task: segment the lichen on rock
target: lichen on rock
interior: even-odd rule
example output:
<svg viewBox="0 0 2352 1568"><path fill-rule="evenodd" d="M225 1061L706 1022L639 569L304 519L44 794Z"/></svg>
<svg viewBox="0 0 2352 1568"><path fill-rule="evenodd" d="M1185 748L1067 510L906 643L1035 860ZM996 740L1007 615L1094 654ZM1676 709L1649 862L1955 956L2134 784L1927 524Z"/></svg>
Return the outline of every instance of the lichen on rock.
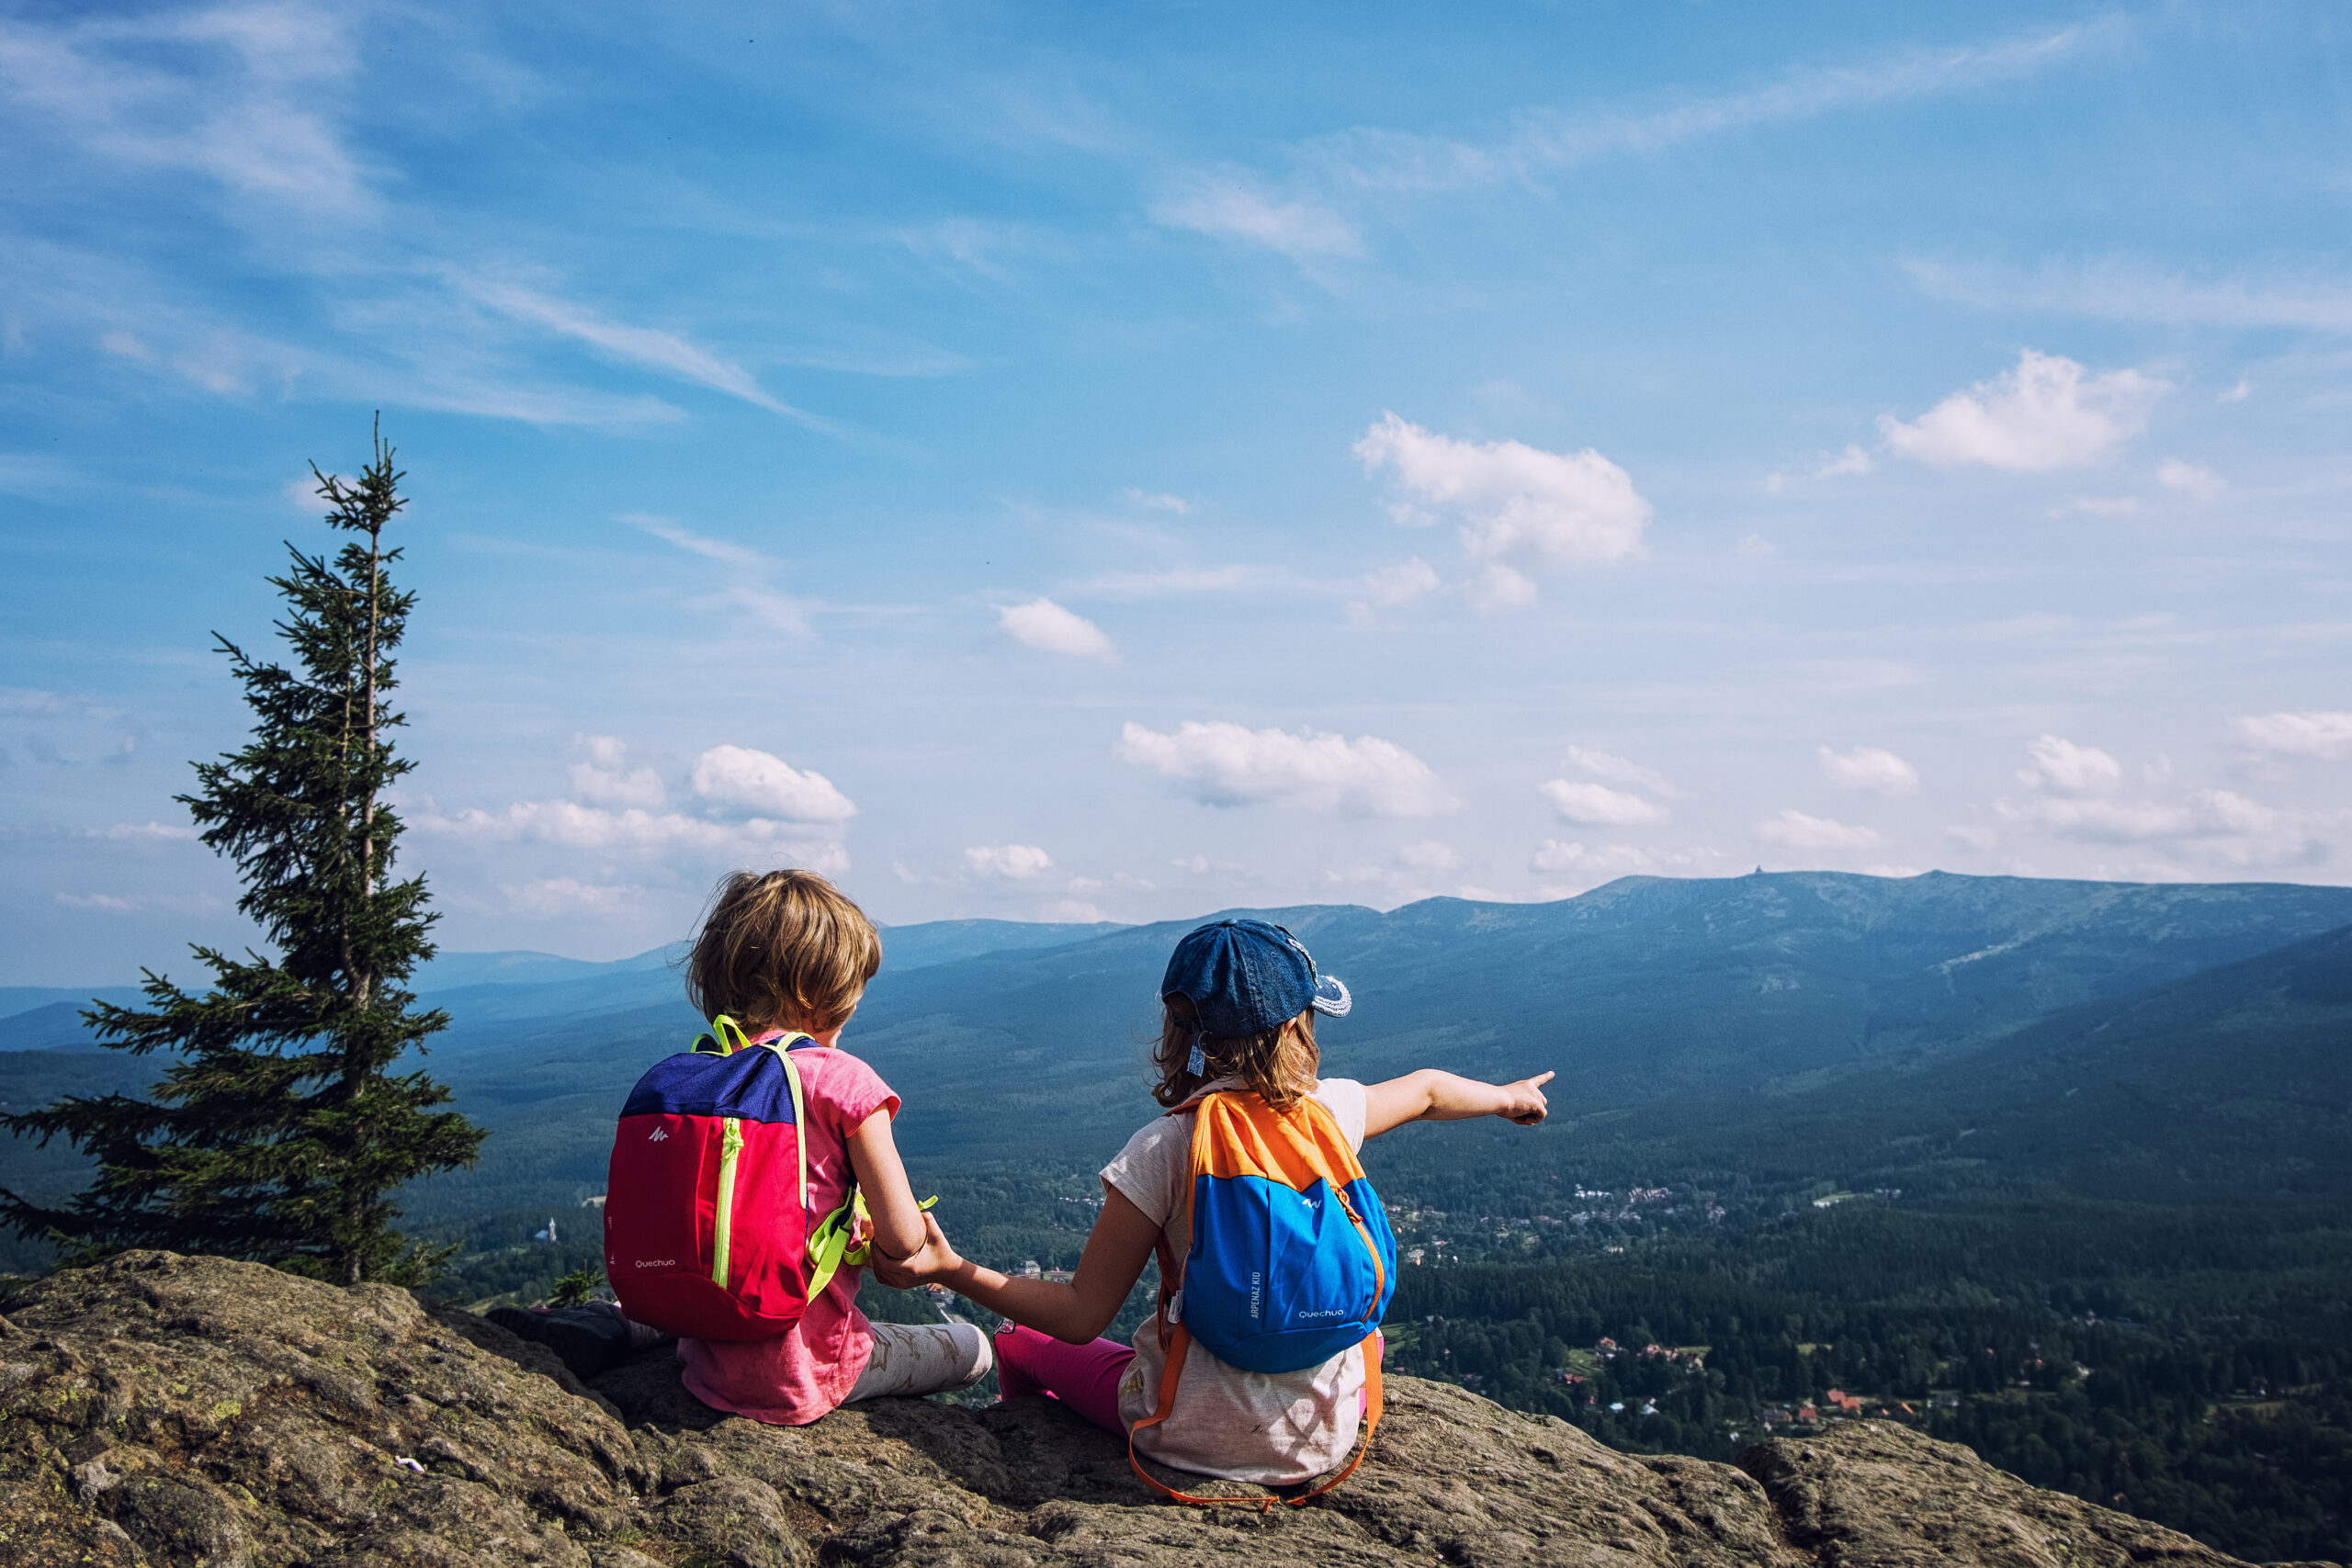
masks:
<svg viewBox="0 0 2352 1568"><path fill-rule="evenodd" d="M1957 1449L1883 1423L1846 1423L1811 1440L1759 1444L1732 1465L1617 1454L1558 1420L1515 1414L1452 1385L1391 1378L1388 1419L1357 1475L1306 1507L1197 1509L1159 1501L1128 1470L1125 1445L1046 1399L1021 1399L981 1411L925 1400L873 1401L798 1428L768 1427L710 1410L686 1393L666 1352L649 1352L583 1388L543 1348L390 1287L339 1288L251 1264L141 1251L40 1281L0 1321L0 1562L17 1563L603 1568L795 1568L821 1563L897 1568L1150 1568L1158 1563L1575 1565L1584 1568L2120 1568L2132 1562L2222 1568L2235 1561L2148 1523L2027 1486Z"/></svg>

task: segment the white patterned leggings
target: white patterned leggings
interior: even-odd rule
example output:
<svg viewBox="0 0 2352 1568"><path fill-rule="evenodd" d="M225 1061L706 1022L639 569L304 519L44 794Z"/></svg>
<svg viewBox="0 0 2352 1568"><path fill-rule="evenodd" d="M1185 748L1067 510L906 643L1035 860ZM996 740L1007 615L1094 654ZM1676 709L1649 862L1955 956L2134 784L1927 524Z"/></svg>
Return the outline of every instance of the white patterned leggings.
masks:
<svg viewBox="0 0 2352 1568"><path fill-rule="evenodd" d="M962 1389L979 1382L992 1368L994 1359L988 1337L973 1325L959 1321L935 1325L908 1325L880 1322L870 1324L875 1341L872 1357L844 1403L880 1397L917 1396Z"/></svg>

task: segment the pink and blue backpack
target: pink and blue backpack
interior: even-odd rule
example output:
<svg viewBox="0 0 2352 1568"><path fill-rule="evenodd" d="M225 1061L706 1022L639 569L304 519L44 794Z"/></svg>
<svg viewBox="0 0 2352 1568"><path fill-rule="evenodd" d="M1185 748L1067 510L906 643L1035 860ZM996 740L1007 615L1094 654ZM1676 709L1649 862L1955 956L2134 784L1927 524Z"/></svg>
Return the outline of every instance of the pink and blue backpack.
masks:
<svg viewBox="0 0 2352 1568"><path fill-rule="evenodd" d="M806 1034L780 1032L752 1041L731 1019L720 1016L688 1051L661 1060L641 1077L622 1110L610 1164L605 1224L607 1279L627 1317L684 1337L740 1341L769 1338L789 1330L843 1264L864 1262L863 1202L854 1189L843 1205L820 1218L812 1212L808 1188L808 1107L794 1054L817 1043Z"/></svg>

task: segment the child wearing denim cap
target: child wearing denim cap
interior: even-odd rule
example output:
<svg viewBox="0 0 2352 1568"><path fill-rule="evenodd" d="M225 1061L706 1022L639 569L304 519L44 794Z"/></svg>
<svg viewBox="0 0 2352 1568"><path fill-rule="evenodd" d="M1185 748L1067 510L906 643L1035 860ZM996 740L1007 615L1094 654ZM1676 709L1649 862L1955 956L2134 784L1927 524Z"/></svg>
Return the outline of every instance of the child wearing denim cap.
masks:
<svg viewBox="0 0 2352 1568"><path fill-rule="evenodd" d="M1213 921L1182 940L1164 975L1155 1099L1170 1111L1137 1131L1101 1174L1105 1203L1069 1283L1012 1278L962 1258L930 1215L926 1247L901 1264L876 1260L876 1273L892 1286L940 1282L1010 1320L994 1345L1001 1394L1045 1393L1135 1444L1148 1458L1194 1473L1272 1485L1295 1484L1338 1467L1352 1447L1363 1404L1363 1358L1352 1348L1302 1371L1263 1374L1229 1366L1196 1344L1182 1365L1173 1411L1165 1421L1140 1426L1155 1413L1167 1326L1155 1314L1126 1346L1098 1337L1112 1321L1158 1247L1182 1259L1191 1249L1188 1182L1194 1103L1204 1093L1247 1088L1279 1111L1310 1095L1329 1111L1352 1147L1406 1122L1498 1116L1529 1127L1544 1120L1547 1072L1508 1085L1488 1085L1428 1067L1376 1085L1320 1076L1316 1016L1345 1017L1352 1000L1336 977L1318 975L1306 949L1282 927L1250 919Z"/></svg>

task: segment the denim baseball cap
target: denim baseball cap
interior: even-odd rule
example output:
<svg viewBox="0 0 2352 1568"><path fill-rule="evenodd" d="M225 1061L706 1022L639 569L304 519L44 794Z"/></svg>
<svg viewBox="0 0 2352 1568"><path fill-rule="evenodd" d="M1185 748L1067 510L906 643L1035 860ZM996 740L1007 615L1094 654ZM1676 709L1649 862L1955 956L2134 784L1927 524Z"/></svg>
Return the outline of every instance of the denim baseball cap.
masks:
<svg viewBox="0 0 2352 1568"><path fill-rule="evenodd" d="M1160 997L1185 996L1193 1002L1204 1032L1217 1037L1240 1036L1275 1028L1310 1008L1332 1017L1346 1016L1352 1004L1348 988L1334 976L1319 976L1308 952L1284 928L1255 919L1217 920L1192 931L1179 943L1163 977Z"/></svg>

